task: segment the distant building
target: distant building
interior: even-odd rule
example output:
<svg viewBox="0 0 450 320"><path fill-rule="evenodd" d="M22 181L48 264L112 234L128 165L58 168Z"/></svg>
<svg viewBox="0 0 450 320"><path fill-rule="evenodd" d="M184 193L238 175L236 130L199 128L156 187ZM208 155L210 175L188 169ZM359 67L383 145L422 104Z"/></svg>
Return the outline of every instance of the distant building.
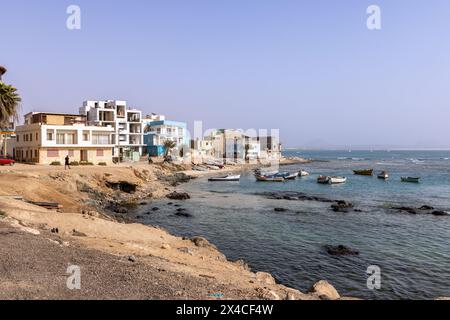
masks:
<svg viewBox="0 0 450 320"><path fill-rule="evenodd" d="M201 139L191 140L192 156L194 162L201 162L203 158L211 158L225 162L237 162L235 163L279 160L281 157L281 146L278 141L278 138L271 136L258 137L256 134L252 136L240 130L232 129L216 129L209 132Z"/></svg>
<svg viewBox="0 0 450 320"><path fill-rule="evenodd" d="M15 123L13 122L8 122L10 123L6 126L0 127L0 157L13 157L13 152L11 143L11 139L15 139Z"/></svg>
<svg viewBox="0 0 450 320"><path fill-rule="evenodd" d="M138 161L144 152L145 147L143 131L142 112L136 109L128 108L126 101L110 100L103 101L85 101L80 109L80 114L87 116L87 124L93 126L106 127L111 126L114 130L114 134L112 140L114 147L113 157L122 160L131 160Z"/></svg>
<svg viewBox="0 0 450 320"><path fill-rule="evenodd" d="M53 162L59 162L64 163L64 159L68 155L71 161L79 161L89 162L96 164L103 162L107 164L112 164L113 141L114 129L110 126L100 127L86 125L86 117L82 115L57 113L35 112L25 114L25 124L16 127L16 137L12 144L15 160L21 162L27 162L43 164L50 164Z"/></svg>
<svg viewBox="0 0 450 320"><path fill-rule="evenodd" d="M148 155L153 156L160 156L164 155L165 151L164 143L169 140L175 142L175 147L172 151L172 155L178 157L182 156L187 145L187 124L183 122L173 121L165 119L165 116L155 114L148 116L143 120L145 132L144 137L144 141L146 145Z"/></svg>

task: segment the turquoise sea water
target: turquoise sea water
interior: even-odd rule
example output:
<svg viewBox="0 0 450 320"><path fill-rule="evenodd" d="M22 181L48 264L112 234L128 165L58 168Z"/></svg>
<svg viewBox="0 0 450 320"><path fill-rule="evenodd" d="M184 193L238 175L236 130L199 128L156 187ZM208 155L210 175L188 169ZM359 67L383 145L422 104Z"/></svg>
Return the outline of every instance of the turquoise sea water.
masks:
<svg viewBox="0 0 450 320"><path fill-rule="evenodd" d="M251 173L244 174L240 182L208 183L204 177L181 187L192 195L192 199L186 202L177 202L192 213L192 218L179 217L174 215L177 208L168 204L166 200L151 204L161 207L160 211L146 217L145 222L152 225L160 225L176 235L185 236L203 235L215 244L231 260L242 258L249 263L253 270L271 272L280 283L305 291L317 280L325 279L334 285L341 294L363 298L386 299L419 299L450 295L450 217L404 214L385 208L390 205L404 205L418 207L427 204L441 210L450 211L450 151L396 151L388 152L374 151L310 151L290 150L285 152L285 156L298 156L320 160L306 165L294 165L282 167L281 171L294 171L305 168L312 176L284 183L257 183ZM265 191L298 191L306 194L351 201L363 212L339 213L331 211L328 203L309 201L270 200L258 194ZM369 290L366 284L367 277L366 270L369 265L380 266L382 286L380 290ZM329 256L322 246L329 244L349 246L361 252L359 256ZM318 174L348 176L348 182L344 185L331 186L316 184ZM352 170L366 168L389 171L391 178L387 181L371 177L353 175ZM421 184L400 183L400 176L422 176ZM274 212L275 207L287 208L287 212Z"/></svg>

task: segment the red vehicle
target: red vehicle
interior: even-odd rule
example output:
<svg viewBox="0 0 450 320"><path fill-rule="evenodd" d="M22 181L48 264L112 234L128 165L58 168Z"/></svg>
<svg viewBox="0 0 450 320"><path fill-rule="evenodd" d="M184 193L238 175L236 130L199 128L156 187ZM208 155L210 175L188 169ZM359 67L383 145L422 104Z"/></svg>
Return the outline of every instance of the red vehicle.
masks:
<svg viewBox="0 0 450 320"><path fill-rule="evenodd" d="M10 165L10 166L14 165L15 161L13 159L5 158L0 158L0 165L2 166L6 165Z"/></svg>

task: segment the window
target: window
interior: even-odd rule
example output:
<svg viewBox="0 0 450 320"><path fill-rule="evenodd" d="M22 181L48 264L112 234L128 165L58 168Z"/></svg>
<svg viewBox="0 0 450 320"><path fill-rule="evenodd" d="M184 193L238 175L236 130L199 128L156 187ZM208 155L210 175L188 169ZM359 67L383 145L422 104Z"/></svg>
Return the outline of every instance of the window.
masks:
<svg viewBox="0 0 450 320"><path fill-rule="evenodd" d="M66 143L69 144L76 144L76 140L75 135L76 134L70 133L66 135L67 139Z"/></svg>
<svg viewBox="0 0 450 320"><path fill-rule="evenodd" d="M38 132L36 132L35 136L36 142L39 138L39 136Z"/></svg>
<svg viewBox="0 0 450 320"><path fill-rule="evenodd" d="M89 132L89 131L83 131L83 141L89 141L89 135L90 137Z"/></svg>
<svg viewBox="0 0 450 320"><path fill-rule="evenodd" d="M20 139L19 137L21 136L17 135L16 137L18 143Z"/></svg>
<svg viewBox="0 0 450 320"><path fill-rule="evenodd" d="M51 157L49 158L55 157L59 157L59 150L49 149L47 151L47 157Z"/></svg>
<svg viewBox="0 0 450 320"><path fill-rule="evenodd" d="M30 142L34 139L32 137L32 133L30 133L29 136L29 140Z"/></svg>
<svg viewBox="0 0 450 320"><path fill-rule="evenodd" d="M59 144L65 144L65 135L62 133L57 133L56 138L56 143Z"/></svg>
<svg viewBox="0 0 450 320"><path fill-rule="evenodd" d="M34 155L35 158L38 158L38 151L36 148Z"/></svg>
<svg viewBox="0 0 450 320"><path fill-rule="evenodd" d="M104 155L104 150L102 149L97 149L97 157L103 157Z"/></svg>
<svg viewBox="0 0 450 320"><path fill-rule="evenodd" d="M54 131L52 130L47 130L47 140L49 141L53 141L54 139Z"/></svg>
<svg viewBox="0 0 450 320"><path fill-rule="evenodd" d="M99 145L110 144L110 136L106 134L93 134L92 139L92 144Z"/></svg>

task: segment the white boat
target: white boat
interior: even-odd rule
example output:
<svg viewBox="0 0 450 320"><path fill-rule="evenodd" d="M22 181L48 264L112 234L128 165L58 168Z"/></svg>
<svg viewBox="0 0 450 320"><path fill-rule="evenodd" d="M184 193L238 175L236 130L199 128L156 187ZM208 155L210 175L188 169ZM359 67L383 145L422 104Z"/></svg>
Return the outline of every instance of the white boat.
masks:
<svg viewBox="0 0 450 320"><path fill-rule="evenodd" d="M226 175L228 176L218 177L208 179L208 181L214 182L218 182L235 181L239 181L241 176L242 175Z"/></svg>
<svg viewBox="0 0 450 320"><path fill-rule="evenodd" d="M310 172L308 172L304 170L300 170L298 173L298 176L302 177L307 176L311 175L308 173Z"/></svg>
<svg viewBox="0 0 450 320"><path fill-rule="evenodd" d="M286 180L295 180L298 176L298 172L292 173L286 172L282 172L274 175L276 177L281 177L285 179Z"/></svg>
<svg viewBox="0 0 450 320"><path fill-rule="evenodd" d="M332 176L333 177L329 177L328 182L330 184L339 184L346 183L347 179L348 178L344 177Z"/></svg>
<svg viewBox="0 0 450 320"><path fill-rule="evenodd" d="M213 165L207 165L207 168L211 170L220 170L220 167Z"/></svg>
<svg viewBox="0 0 450 320"><path fill-rule="evenodd" d="M379 179L383 179L385 180L389 178L389 174L385 171L382 171L382 172L377 175L377 176Z"/></svg>

